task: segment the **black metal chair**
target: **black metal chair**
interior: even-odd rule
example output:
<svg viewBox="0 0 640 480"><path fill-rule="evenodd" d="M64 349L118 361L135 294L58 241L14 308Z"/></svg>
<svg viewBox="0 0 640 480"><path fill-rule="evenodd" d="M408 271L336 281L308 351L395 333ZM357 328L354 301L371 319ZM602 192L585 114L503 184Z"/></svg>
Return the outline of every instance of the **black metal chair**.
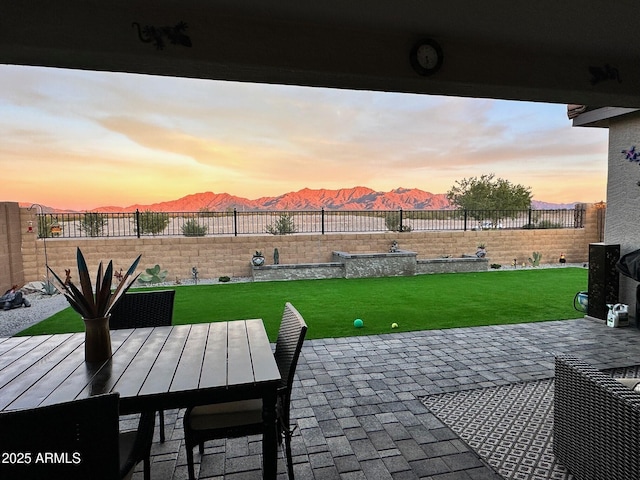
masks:
<svg viewBox="0 0 640 480"><path fill-rule="evenodd" d="M118 480L129 477L138 461L145 461L145 479L150 479L150 452L153 435L154 414L142 414L137 431L119 434L119 394L113 393L75 401L30 409L4 412L0 413L0 451L8 459L0 464L0 477L27 479L90 478L98 480Z"/></svg>
<svg viewBox="0 0 640 480"><path fill-rule="evenodd" d="M175 290L159 290L161 291L128 292L121 298L117 305L113 308L109 322L110 329L115 330L119 329L162 326L172 326L173 309ZM164 415L164 411L159 409L160 442L165 442Z"/></svg>
<svg viewBox="0 0 640 480"><path fill-rule="evenodd" d="M184 418L184 426L189 478L193 480L195 476L194 471L193 449L197 444L201 455L204 450L204 441L222 438L230 438L263 433L262 414L262 401L257 399L196 406L187 409ZM295 371L307 329L305 321L296 309L288 301L285 306L282 320L280 326L274 355L281 374L281 383L278 389L277 410L279 438L284 437L287 462L287 471L290 480L294 479L291 449L291 440L294 430L290 425L290 400Z"/></svg>

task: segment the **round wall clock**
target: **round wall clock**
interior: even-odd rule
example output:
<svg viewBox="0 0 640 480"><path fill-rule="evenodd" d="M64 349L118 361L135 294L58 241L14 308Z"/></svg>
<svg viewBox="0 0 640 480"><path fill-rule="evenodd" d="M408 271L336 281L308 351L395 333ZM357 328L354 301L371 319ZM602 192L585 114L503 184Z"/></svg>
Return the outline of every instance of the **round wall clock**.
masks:
<svg viewBox="0 0 640 480"><path fill-rule="evenodd" d="M440 68L443 62L443 53L441 47L435 40L429 39L424 39L417 42L412 49L410 53L410 58L411 64L414 69L419 75L426 76L436 73Z"/></svg>

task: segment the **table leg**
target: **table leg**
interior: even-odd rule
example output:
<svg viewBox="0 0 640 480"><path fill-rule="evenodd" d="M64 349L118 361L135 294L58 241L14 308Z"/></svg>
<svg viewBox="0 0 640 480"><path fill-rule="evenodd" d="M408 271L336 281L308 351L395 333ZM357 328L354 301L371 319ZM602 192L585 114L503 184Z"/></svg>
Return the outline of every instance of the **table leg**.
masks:
<svg viewBox="0 0 640 480"><path fill-rule="evenodd" d="M263 446L263 479L275 480L277 473L277 445L278 441L277 434L277 426L276 422L277 418L276 409L276 391L275 390L265 393L263 400L263 409L262 413L264 426L262 448Z"/></svg>

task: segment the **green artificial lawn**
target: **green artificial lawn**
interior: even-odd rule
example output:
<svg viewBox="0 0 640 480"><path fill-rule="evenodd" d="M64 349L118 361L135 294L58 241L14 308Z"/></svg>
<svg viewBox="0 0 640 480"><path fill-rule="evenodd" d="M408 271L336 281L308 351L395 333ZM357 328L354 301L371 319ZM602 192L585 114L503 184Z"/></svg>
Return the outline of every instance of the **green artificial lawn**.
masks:
<svg viewBox="0 0 640 480"><path fill-rule="evenodd" d="M578 291L586 290L588 271L583 268L561 268L516 270L359 279L334 279L222 284L175 287L174 324L183 324L253 318L263 318L271 341L275 340L285 301L289 301L299 310L309 326L307 338L322 338L459 327L506 324L577 318L584 315L573 309L573 298ZM31 335L83 331L84 327L79 315L68 308L18 334ZM358 318L363 320L363 328L355 328L353 322ZM395 322L399 327L393 331L390 325Z"/></svg>

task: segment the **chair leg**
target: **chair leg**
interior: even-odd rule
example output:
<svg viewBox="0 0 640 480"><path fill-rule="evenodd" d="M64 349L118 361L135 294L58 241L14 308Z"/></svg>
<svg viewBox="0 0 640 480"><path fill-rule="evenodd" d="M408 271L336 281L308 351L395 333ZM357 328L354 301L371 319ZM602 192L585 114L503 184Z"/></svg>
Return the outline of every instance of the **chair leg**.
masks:
<svg viewBox="0 0 640 480"><path fill-rule="evenodd" d="M195 480L194 465L193 451L192 447L186 446L187 459L188 465L188 474L189 480Z"/></svg>
<svg viewBox="0 0 640 480"><path fill-rule="evenodd" d="M285 432L285 446L287 466L287 471L289 480L294 480L293 464L292 460L291 443L291 432Z"/></svg>
<svg viewBox="0 0 640 480"><path fill-rule="evenodd" d="M158 413L159 417L160 435L160 442L163 443L165 442L165 432L164 423L165 425L164 418L164 410L159 410Z"/></svg>

